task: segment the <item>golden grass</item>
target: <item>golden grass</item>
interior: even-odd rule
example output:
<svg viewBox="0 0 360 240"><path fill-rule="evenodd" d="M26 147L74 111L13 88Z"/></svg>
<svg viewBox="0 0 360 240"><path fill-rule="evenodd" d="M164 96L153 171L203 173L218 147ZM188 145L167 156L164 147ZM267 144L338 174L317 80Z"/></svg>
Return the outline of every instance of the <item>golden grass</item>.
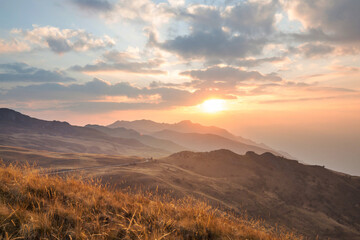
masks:
<svg viewBox="0 0 360 240"><path fill-rule="evenodd" d="M66 178L42 176L35 170L30 167L11 166L0 166L0 239L160 239L276 239L299 239L292 234L267 230L259 222L233 218L227 214L212 208L206 204L192 199L174 200L170 198L147 194L135 194L118 191L113 191L93 181L86 181L79 178L71 177Z"/></svg>

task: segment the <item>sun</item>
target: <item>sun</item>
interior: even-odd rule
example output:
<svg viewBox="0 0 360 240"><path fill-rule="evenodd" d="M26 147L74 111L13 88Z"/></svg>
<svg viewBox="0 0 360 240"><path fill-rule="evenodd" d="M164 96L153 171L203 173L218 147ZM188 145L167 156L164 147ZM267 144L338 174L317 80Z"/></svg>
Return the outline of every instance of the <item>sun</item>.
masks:
<svg viewBox="0 0 360 240"><path fill-rule="evenodd" d="M200 109L204 112L209 113L216 113L225 110L225 100L221 99L210 99L205 101L200 105Z"/></svg>

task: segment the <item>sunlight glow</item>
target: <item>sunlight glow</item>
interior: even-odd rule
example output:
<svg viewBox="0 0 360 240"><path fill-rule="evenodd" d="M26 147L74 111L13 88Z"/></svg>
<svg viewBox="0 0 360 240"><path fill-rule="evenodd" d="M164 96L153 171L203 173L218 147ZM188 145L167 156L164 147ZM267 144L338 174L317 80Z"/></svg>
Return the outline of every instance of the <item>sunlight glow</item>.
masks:
<svg viewBox="0 0 360 240"><path fill-rule="evenodd" d="M225 110L225 100L221 99L210 99L205 101L200 105L200 109L204 112L209 113L216 113Z"/></svg>

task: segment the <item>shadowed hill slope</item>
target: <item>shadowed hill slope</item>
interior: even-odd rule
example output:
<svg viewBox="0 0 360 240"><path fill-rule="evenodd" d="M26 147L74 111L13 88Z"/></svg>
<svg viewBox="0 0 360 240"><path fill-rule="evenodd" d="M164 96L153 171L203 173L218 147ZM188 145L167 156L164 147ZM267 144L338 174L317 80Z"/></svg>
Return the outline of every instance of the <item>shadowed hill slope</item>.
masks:
<svg viewBox="0 0 360 240"><path fill-rule="evenodd" d="M270 223L276 220L281 224L285 225L311 236L318 235L325 238L329 237L333 239L356 239L360 237L360 178L338 173L319 166L302 165L296 161L275 156L271 153L257 154L249 151L244 157L227 150L218 150L212 152L204 153L182 152L174 154L163 160L167 163L181 167L199 175L219 180L222 184L223 190L219 197L227 204L239 208L244 207L251 216L260 216Z"/></svg>

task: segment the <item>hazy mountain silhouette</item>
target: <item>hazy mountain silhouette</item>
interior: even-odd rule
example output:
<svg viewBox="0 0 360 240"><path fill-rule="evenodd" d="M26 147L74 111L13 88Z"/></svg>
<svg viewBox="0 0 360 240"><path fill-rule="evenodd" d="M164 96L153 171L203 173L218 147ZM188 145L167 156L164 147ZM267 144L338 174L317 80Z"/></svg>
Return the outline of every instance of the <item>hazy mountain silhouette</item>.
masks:
<svg viewBox="0 0 360 240"><path fill-rule="evenodd" d="M249 151L253 151L259 153L263 153L269 151L269 150L255 146L249 145L235 141L229 139L224 137L213 134L188 133L182 133L174 131L168 130L164 130L159 132L153 133L152 136L172 141L178 144L186 147L193 150L198 151L208 151L220 149L228 149L235 152L239 154L243 154ZM275 155L279 153L274 152Z"/></svg>
<svg viewBox="0 0 360 240"><path fill-rule="evenodd" d="M172 124L166 123L159 123L149 120L137 120L133 121L117 121L107 126L111 128L122 127L129 129L133 129L141 133L145 134L149 134L160 131L165 130L171 130L184 133L192 133L215 134L230 139L237 140L237 137L232 134L226 130L213 126L204 126L200 124L191 122L190 120L186 120L176 123Z"/></svg>
<svg viewBox="0 0 360 240"><path fill-rule="evenodd" d="M176 123L172 124L166 123L159 123L149 120L137 120L133 121L117 121L107 126L107 127L111 128L115 128L122 127L128 129L132 129L140 133L155 136L161 138L157 133L165 130L169 130L174 131L180 133L187 133L208 134L215 135L232 140L232 145L234 141L251 146L251 149L244 150L238 151L236 147L231 149L238 153L244 153L247 151L253 151L261 153L268 151L290 158L293 158L287 153L282 151L278 151L271 148L262 143L260 144L248 139L244 138L240 136L236 136L224 129L214 126L204 126L200 124L191 122L190 120L186 120ZM171 137L167 138L164 137L164 139L170 140L181 145L185 146L190 149L197 151L210 150L214 150L222 148L226 148L221 141L217 146L212 140L212 148L198 148L194 146L190 146L182 144Z"/></svg>
<svg viewBox="0 0 360 240"><path fill-rule="evenodd" d="M153 148L142 143L135 139L129 138L122 138L109 136L95 129L77 126L73 126L66 122L52 121L41 120L24 115L11 109L0 108L0 144L25 147L52 151L67 152L78 152L101 153L113 154L130 155L155 156L162 156L171 153L165 150Z"/></svg>
<svg viewBox="0 0 360 240"><path fill-rule="evenodd" d="M86 127L95 129L106 134L110 136L117 137L126 138L130 138L135 139L149 146L160 149L163 149L172 153L187 150L189 150L189 148L184 147L177 144L171 141L157 138L149 135L143 135L132 129L127 129L123 127L114 128L110 128L98 125L86 125Z"/></svg>
<svg viewBox="0 0 360 240"><path fill-rule="evenodd" d="M115 122L112 126L113 128L94 125L88 125L85 127L73 126L66 122L41 120L27 116L10 109L2 108L0 111L0 117L1 135L0 144L25 147L45 150L63 152L80 152L148 156L158 157L185 150L202 151L209 151L224 148L229 149L237 153L242 154L248 151L253 151L259 153L270 151L275 154L280 155L276 152L266 148L245 144L235 140L228 139L222 136L229 136L233 139L238 139L235 136L223 129L215 127L207 127L187 121L183 121L176 124L157 123L149 120L142 120L130 122L122 121ZM151 132L152 131L164 128L176 129L183 132L178 132L168 129L157 132ZM121 127L113 127L120 124L130 128ZM151 135L143 134L150 131ZM209 133L203 134L203 132L214 132L210 134ZM190 133L184 133L188 131L195 131ZM213 134L217 133L221 135Z"/></svg>

